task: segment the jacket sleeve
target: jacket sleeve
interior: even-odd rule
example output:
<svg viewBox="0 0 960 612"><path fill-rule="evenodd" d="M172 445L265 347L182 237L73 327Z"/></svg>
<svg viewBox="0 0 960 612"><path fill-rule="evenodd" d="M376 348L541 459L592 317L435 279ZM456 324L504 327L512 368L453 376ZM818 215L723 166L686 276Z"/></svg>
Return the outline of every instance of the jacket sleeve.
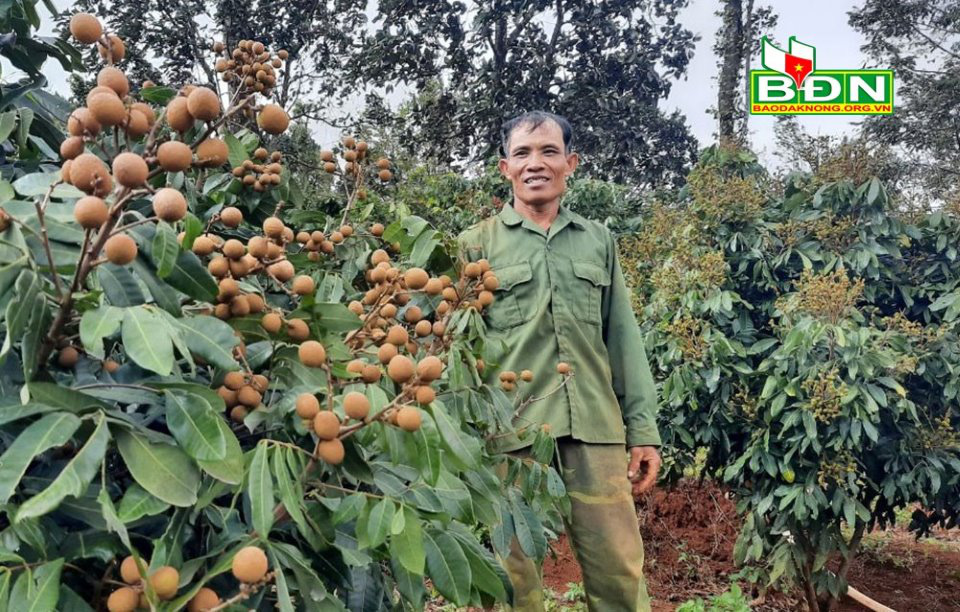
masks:
<svg viewBox="0 0 960 612"><path fill-rule="evenodd" d="M630 292L626 285L620 264L616 242L608 232L608 269L611 275L611 284L604 289L602 306L603 320L603 336L609 357L613 388L618 399L625 427L627 446L659 446L661 442L656 423L658 404L657 393L643 344L643 339L632 308Z"/></svg>

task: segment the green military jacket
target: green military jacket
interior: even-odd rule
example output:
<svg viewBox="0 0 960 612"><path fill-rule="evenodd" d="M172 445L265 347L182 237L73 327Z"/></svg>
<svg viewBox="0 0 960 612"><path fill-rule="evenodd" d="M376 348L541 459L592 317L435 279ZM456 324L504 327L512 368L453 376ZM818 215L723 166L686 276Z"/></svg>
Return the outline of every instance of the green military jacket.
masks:
<svg viewBox="0 0 960 612"><path fill-rule="evenodd" d="M554 437L567 436L589 443L624 443L628 446L661 445L656 425L657 398L654 383L618 259L616 244L611 233L602 224L585 219L562 206L548 231L506 205L501 212L468 228L456 238L467 262L486 257L499 280L494 303L483 311L490 338L504 340L508 348L496 368L487 368L483 376L488 382L497 381L500 371L529 369L535 373L534 380L517 387L522 396L542 397L563 381L555 366L562 361L570 364L575 376L559 391L528 405L518 417L516 428L549 424ZM497 449L506 452L527 446L516 435L498 440Z"/></svg>

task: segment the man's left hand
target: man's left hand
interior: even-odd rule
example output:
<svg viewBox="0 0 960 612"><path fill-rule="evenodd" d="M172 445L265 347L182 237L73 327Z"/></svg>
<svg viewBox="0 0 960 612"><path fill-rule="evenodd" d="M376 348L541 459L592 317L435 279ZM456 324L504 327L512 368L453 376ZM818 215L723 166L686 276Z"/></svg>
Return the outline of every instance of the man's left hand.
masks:
<svg viewBox="0 0 960 612"><path fill-rule="evenodd" d="M632 493L635 499L644 493L652 489L656 482L662 461L656 446L636 446L629 449L630 455L628 470L628 478L632 484Z"/></svg>

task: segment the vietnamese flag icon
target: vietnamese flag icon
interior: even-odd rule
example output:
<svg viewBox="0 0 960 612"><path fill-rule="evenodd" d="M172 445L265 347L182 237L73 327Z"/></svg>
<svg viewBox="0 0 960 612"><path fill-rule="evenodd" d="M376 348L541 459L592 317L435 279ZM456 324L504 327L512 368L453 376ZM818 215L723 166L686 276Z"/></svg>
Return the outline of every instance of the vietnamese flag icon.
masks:
<svg viewBox="0 0 960 612"><path fill-rule="evenodd" d="M762 43L762 65L768 69L775 71L790 77L799 89L807 75L814 71L815 65L815 47L799 42L792 36L789 40L789 53L773 45L767 38L763 36Z"/></svg>

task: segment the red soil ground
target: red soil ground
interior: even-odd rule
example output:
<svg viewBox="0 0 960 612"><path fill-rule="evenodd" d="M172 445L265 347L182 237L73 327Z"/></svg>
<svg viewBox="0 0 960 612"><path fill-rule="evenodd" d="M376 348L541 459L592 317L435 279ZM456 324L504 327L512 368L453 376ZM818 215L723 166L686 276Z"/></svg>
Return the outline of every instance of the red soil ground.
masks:
<svg viewBox="0 0 960 612"><path fill-rule="evenodd" d="M645 544L648 587L654 599L654 612L673 611L681 602L699 597L706 599L729 588L729 576L737 571L733 564L733 548L740 525L733 502L715 484L687 481L672 490L657 490L638 504L638 517ZM851 565L849 581L855 588L899 612L915 611L934 612L960 611L960 539L956 535L918 542L901 528L868 537L868 546ZM553 546L555 556L549 556L544 565L544 579L547 586L560 593L565 592L567 583L582 581L580 570L565 537L561 537ZM774 611L803 609L797 597L789 594L768 594L764 602L755 604L754 609ZM838 609L851 612L865 609L851 601L844 601Z"/></svg>

